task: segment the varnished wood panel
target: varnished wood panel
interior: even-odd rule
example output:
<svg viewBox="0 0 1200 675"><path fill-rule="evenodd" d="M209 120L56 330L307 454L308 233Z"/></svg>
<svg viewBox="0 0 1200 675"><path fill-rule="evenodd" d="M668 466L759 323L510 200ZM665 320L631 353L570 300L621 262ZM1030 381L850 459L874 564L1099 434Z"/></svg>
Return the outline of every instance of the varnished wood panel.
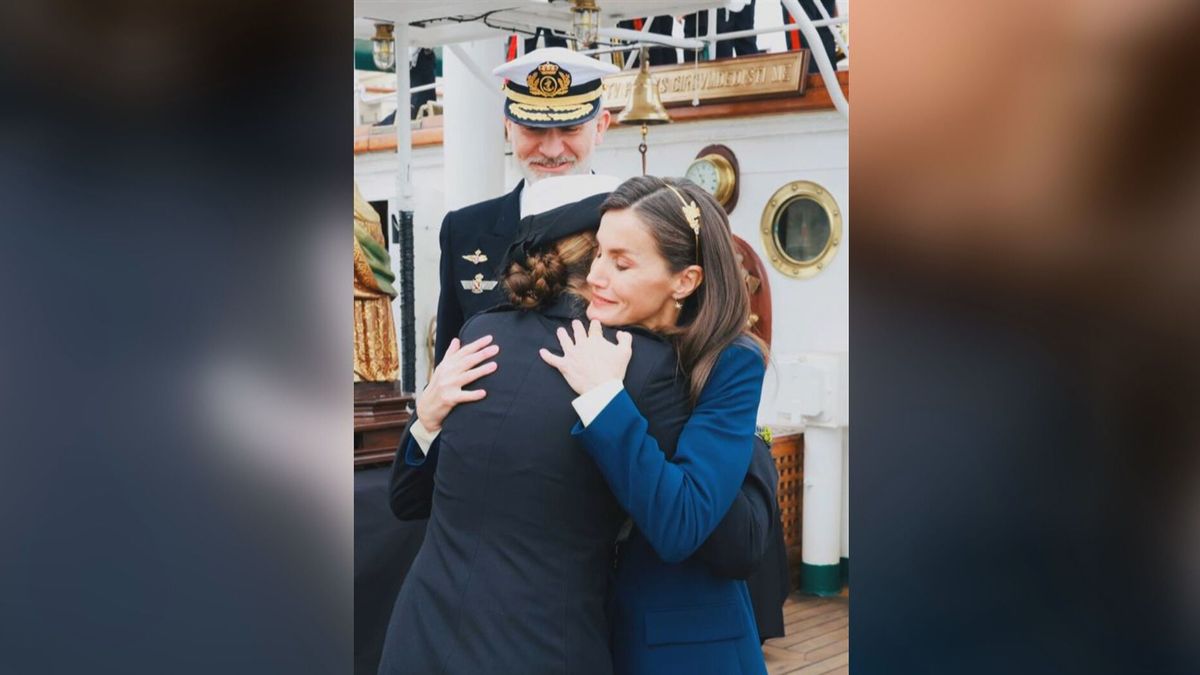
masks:
<svg viewBox="0 0 1200 675"><path fill-rule="evenodd" d="M795 565L799 563L801 555L801 536L803 501L803 474L804 454L803 435L799 433L774 436L772 444L772 452L779 475L778 497L785 544L788 555L789 565Z"/></svg>
<svg viewBox="0 0 1200 675"><path fill-rule="evenodd" d="M414 403L413 394L400 391L398 382L377 383L373 382L355 382L354 387L354 414L353 463L356 468L390 463L393 459L403 431L411 416L410 410Z"/></svg>
<svg viewBox="0 0 1200 675"><path fill-rule="evenodd" d="M750 294L752 321L752 331L769 346L771 342L772 319L771 298L769 280L766 269L761 259L748 242L735 234L733 238L737 252L741 258L741 265L748 275L756 280Z"/></svg>

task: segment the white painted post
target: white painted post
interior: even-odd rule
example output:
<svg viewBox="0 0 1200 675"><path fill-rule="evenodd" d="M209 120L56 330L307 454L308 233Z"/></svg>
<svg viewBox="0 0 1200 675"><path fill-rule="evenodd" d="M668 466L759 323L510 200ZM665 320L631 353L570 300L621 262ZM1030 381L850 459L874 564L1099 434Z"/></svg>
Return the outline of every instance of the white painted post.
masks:
<svg viewBox="0 0 1200 675"><path fill-rule="evenodd" d="M783 407L779 411L781 418L789 421L799 419L804 421L804 456L801 591L818 596L838 595L841 589L840 563L843 553L843 540L847 535L845 523L847 486L845 466L845 431L848 425L848 359L845 353L813 353L779 357L780 383Z"/></svg>
<svg viewBox="0 0 1200 675"><path fill-rule="evenodd" d="M848 585L849 575L849 487L850 483L849 476L849 431L847 427L843 436L842 459L842 503L841 526L841 550L840 569L842 582Z"/></svg>
<svg viewBox="0 0 1200 675"><path fill-rule="evenodd" d="M354 116L354 123L355 128L361 124L361 109L362 87L356 81L354 88L354 108L353 112Z"/></svg>
<svg viewBox="0 0 1200 675"><path fill-rule="evenodd" d="M396 191L395 211L411 211L413 207L412 201L413 191L411 176L411 145L412 133L409 117L411 96L410 89L410 75L408 65L408 53L410 28L405 22L398 22L393 31L394 43L396 86L396 103L395 122L397 153L397 171L395 179Z"/></svg>
<svg viewBox="0 0 1200 675"><path fill-rule="evenodd" d="M841 589L839 565L842 547L843 467L842 462L843 454L842 431L840 427L807 425L804 434L804 463L801 588L804 592L820 596L837 595Z"/></svg>
<svg viewBox="0 0 1200 675"><path fill-rule="evenodd" d="M394 28L394 45L396 85L396 111L394 115L397 147L396 196L390 210L395 214L399 233L389 232L389 241L399 237L399 272L397 279L399 290L398 335L401 360L400 380L405 391L416 391L416 349L415 302L413 260L413 189L411 172L412 132L409 120L410 102L410 79L408 53L410 34L410 27L401 20Z"/></svg>
<svg viewBox="0 0 1200 675"><path fill-rule="evenodd" d="M498 95L502 81L494 78L494 85L486 89L480 73L487 73L504 61L504 38L500 37L456 45L457 49L444 49L443 54L444 125L443 142L446 209L450 210L499 196L504 192L505 165L502 97Z"/></svg>

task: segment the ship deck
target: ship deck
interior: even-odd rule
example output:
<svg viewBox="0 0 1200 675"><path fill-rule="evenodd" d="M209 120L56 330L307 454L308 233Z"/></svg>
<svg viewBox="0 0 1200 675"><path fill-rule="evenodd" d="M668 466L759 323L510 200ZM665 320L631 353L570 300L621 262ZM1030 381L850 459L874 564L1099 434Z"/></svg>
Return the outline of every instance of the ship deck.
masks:
<svg viewBox="0 0 1200 675"><path fill-rule="evenodd" d="M793 592L784 604L785 636L766 641L763 649L769 675L795 675L848 674L849 612L849 596L844 590L841 596L820 598Z"/></svg>

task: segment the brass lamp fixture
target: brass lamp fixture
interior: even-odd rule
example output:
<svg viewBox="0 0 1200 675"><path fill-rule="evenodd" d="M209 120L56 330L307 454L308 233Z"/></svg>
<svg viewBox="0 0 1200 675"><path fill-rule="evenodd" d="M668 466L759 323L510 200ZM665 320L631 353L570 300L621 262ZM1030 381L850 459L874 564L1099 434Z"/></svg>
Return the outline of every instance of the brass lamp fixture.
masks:
<svg viewBox="0 0 1200 675"><path fill-rule="evenodd" d="M649 72L647 48L643 45L640 50L639 59L639 69L632 86L629 100L617 118L618 124L627 125L641 124L642 141L638 148L642 158L642 175L646 175L646 154L648 147L646 141L648 125L666 124L672 121L662 103L656 82Z"/></svg>
<svg viewBox="0 0 1200 675"><path fill-rule="evenodd" d="M376 23L375 28L375 35L371 38L373 60L377 68L384 71L391 69L395 65L394 28L393 24L387 23Z"/></svg>
<svg viewBox="0 0 1200 675"><path fill-rule="evenodd" d="M599 18L599 10L594 0L572 0L572 28L575 39L574 43L576 51L593 48L598 40Z"/></svg>

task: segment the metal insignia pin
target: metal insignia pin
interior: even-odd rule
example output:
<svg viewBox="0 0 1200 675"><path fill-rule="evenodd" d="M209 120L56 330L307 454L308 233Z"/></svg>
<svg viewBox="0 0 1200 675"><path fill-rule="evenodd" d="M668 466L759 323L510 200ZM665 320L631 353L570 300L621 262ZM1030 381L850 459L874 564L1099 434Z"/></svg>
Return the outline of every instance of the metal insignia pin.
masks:
<svg viewBox="0 0 1200 675"><path fill-rule="evenodd" d="M498 282L495 280L484 280L482 274L476 274L472 280L461 280L460 282L465 290L469 290L474 294L481 294L485 291L489 291L495 288Z"/></svg>

